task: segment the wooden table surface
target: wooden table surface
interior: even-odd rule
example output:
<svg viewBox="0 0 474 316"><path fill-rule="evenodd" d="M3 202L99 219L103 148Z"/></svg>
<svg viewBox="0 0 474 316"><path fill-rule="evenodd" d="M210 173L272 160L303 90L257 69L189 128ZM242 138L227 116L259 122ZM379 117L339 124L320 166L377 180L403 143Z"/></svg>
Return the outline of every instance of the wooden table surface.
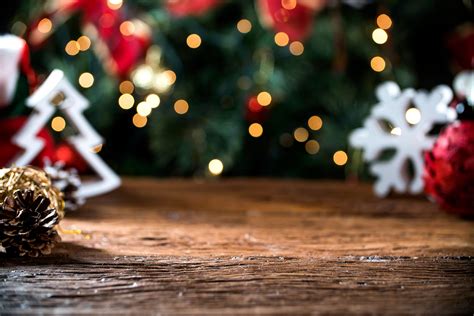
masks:
<svg viewBox="0 0 474 316"><path fill-rule="evenodd" d="M397 197L381 200L374 197L368 184L347 184L342 182L232 179L216 181L125 179L123 186L111 194L90 200L84 208L68 216L61 224L64 230L81 229L83 234L62 233L63 243L57 246L52 255L40 259L10 258L0 255L0 314L36 313L139 314L198 314L211 315L234 314L397 314L474 314L474 222L443 213L423 198Z"/></svg>

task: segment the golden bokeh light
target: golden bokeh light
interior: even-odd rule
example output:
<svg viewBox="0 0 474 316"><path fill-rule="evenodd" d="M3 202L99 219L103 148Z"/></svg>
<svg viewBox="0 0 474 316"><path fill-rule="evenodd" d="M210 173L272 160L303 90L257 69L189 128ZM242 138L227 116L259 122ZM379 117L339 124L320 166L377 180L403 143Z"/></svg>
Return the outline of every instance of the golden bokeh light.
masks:
<svg viewBox="0 0 474 316"><path fill-rule="evenodd" d="M307 129L302 127L300 127L296 129L295 130L293 134L293 135L296 141L300 142L304 142L308 139L309 135L309 133Z"/></svg>
<svg viewBox="0 0 474 316"><path fill-rule="evenodd" d="M341 166L345 165L346 164L348 160L348 156L347 155L344 151L340 150L336 152L335 152L333 156L333 160L336 165Z"/></svg>
<svg viewBox="0 0 474 316"><path fill-rule="evenodd" d="M410 108L406 111L405 116L406 120L409 124L414 125L418 124L421 120L421 113L419 109L415 108Z"/></svg>
<svg viewBox="0 0 474 316"><path fill-rule="evenodd" d="M188 112L189 108L189 105L187 101L182 99L178 99L174 104L174 109L176 113L182 115Z"/></svg>
<svg viewBox="0 0 474 316"><path fill-rule="evenodd" d="M137 106L136 110L139 115L145 117L151 114L152 108L150 104L146 102L142 101Z"/></svg>
<svg viewBox="0 0 474 316"><path fill-rule="evenodd" d="M123 0L107 0L107 5L110 9L115 10L116 10L120 9L123 4Z"/></svg>
<svg viewBox="0 0 474 316"><path fill-rule="evenodd" d="M126 81L122 81L119 86L119 91L123 94L130 94L134 92L134 86L132 82L128 80L124 80Z"/></svg>
<svg viewBox="0 0 474 316"><path fill-rule="evenodd" d="M281 0L281 4L283 8L287 10L291 10L295 8L296 8L297 2L297 0Z"/></svg>
<svg viewBox="0 0 474 316"><path fill-rule="evenodd" d="M241 19L237 24L237 28L239 32L244 34L250 32L252 28L252 23L247 19Z"/></svg>
<svg viewBox="0 0 474 316"><path fill-rule="evenodd" d="M51 122L51 127L54 131L59 132L63 131L64 130L66 126L66 122L64 118L60 116L57 116L53 118Z"/></svg>
<svg viewBox="0 0 474 316"><path fill-rule="evenodd" d="M90 151L94 153L98 153L102 150L103 146L103 144L100 144L95 146L91 148L90 147Z"/></svg>
<svg viewBox="0 0 474 316"><path fill-rule="evenodd" d="M248 130L249 134L253 137L256 138L260 137L263 133L263 128L261 124L257 123L253 123L249 126Z"/></svg>
<svg viewBox="0 0 474 316"><path fill-rule="evenodd" d="M94 81L94 77L91 73L87 72L83 72L79 77L78 81L80 86L84 88L89 88L93 85Z"/></svg>
<svg viewBox="0 0 474 316"><path fill-rule="evenodd" d="M150 94L146 97L146 101L151 107L152 108L157 108L160 104L161 101L159 96L156 94Z"/></svg>
<svg viewBox="0 0 474 316"><path fill-rule="evenodd" d="M221 174L223 172L224 166L221 160L217 159L213 159L209 162L208 167L209 171L211 174L216 176Z"/></svg>
<svg viewBox="0 0 474 316"><path fill-rule="evenodd" d="M380 28L376 28L372 33L372 38L374 42L378 44L382 44L386 43L388 39L388 35L386 31Z"/></svg>
<svg viewBox="0 0 474 316"><path fill-rule="evenodd" d="M127 110L132 108L135 102L134 97L130 94L126 93L122 95L119 98L118 102L120 107L123 109Z"/></svg>
<svg viewBox="0 0 474 316"><path fill-rule="evenodd" d="M289 46L290 53L295 56L299 56L303 54L304 50L304 46L301 42L297 41L293 41Z"/></svg>
<svg viewBox="0 0 474 316"><path fill-rule="evenodd" d="M275 34L274 38L275 44L281 47L288 45L289 41L289 36L284 32L279 32Z"/></svg>
<svg viewBox="0 0 474 316"><path fill-rule="evenodd" d="M125 21L121 23L119 29L121 34L125 36L130 36L134 34L135 30L135 26L133 22L129 21Z"/></svg>
<svg viewBox="0 0 474 316"><path fill-rule="evenodd" d="M310 129L316 131L322 128L323 122L321 118L319 116L315 115L313 116L311 116L308 120L308 125Z"/></svg>
<svg viewBox="0 0 474 316"><path fill-rule="evenodd" d="M391 18L388 15L384 14L380 14L377 18L376 22L378 26L382 29L388 29L392 26L392 22Z"/></svg>
<svg viewBox="0 0 474 316"><path fill-rule="evenodd" d="M201 44L202 42L201 37L197 34L191 34L187 37L186 41L187 45L191 48L194 49L198 48Z"/></svg>
<svg viewBox="0 0 474 316"><path fill-rule="evenodd" d="M257 96L257 102L262 106L267 106L271 104L272 98L271 94L265 91L261 91Z"/></svg>
<svg viewBox="0 0 474 316"><path fill-rule="evenodd" d="M177 77L175 72L171 70L167 70L162 73L163 75L167 80L169 85L171 85L175 83Z"/></svg>
<svg viewBox="0 0 474 316"><path fill-rule="evenodd" d="M79 43L79 48L81 51L85 51L89 49L91 45L91 41L90 38L84 35L80 37L79 37L77 41L78 45Z"/></svg>
<svg viewBox="0 0 474 316"><path fill-rule="evenodd" d="M143 88L150 88L152 85L154 77L154 72L152 67L148 65L141 65L137 67L137 68L132 74L132 79L135 85L136 85Z"/></svg>
<svg viewBox="0 0 474 316"><path fill-rule="evenodd" d="M371 59L370 64L372 69L377 72L382 72L385 68L386 64L384 59L383 58L379 56L376 56Z"/></svg>
<svg viewBox="0 0 474 316"><path fill-rule="evenodd" d="M319 143L315 140L308 140L305 145L305 149L309 155L310 154L313 155L318 153L320 148L320 147Z"/></svg>
<svg viewBox="0 0 474 316"><path fill-rule="evenodd" d="M44 34L49 33L52 29L52 27L53 25L51 20L47 18L44 18L39 21L37 28L39 32Z"/></svg>
<svg viewBox="0 0 474 316"><path fill-rule="evenodd" d="M133 124L135 127L140 128L144 127L147 123L147 117L142 116L137 113L137 114L134 115L132 119Z"/></svg>
<svg viewBox="0 0 474 316"><path fill-rule="evenodd" d="M66 44L65 49L66 53L71 56L74 56L78 54L80 50L80 46L78 42L74 40L71 40Z"/></svg>

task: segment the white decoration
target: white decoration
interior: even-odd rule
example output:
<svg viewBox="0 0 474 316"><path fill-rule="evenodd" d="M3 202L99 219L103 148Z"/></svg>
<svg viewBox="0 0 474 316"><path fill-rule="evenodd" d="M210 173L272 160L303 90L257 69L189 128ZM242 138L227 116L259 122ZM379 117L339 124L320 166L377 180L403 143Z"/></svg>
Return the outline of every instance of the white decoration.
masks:
<svg viewBox="0 0 474 316"><path fill-rule="evenodd" d="M457 74L454 80L453 84L454 90L456 94L459 98L466 98L470 103L474 103L474 71L470 70L466 70Z"/></svg>
<svg viewBox="0 0 474 316"><path fill-rule="evenodd" d="M89 102L74 88L66 78L63 72L59 70L54 70L45 81L27 100L27 106L34 108L33 112L24 126L13 138L13 142L25 150L22 154L14 159L13 164L21 166L26 165L32 161L44 147L44 141L36 136L41 128L47 124L58 108L68 119L68 121L81 133L77 135L69 137L67 140L88 163L101 179L93 181L84 182L77 193L78 198L86 198L102 194L117 188L120 184L120 179L101 159L97 154L92 151L92 148L103 143L102 139L84 117L82 112L89 107Z"/></svg>
<svg viewBox="0 0 474 316"><path fill-rule="evenodd" d="M374 188L376 195L383 198L393 189L400 193L408 192L414 194L420 193L423 188L422 176L424 164L423 151L431 149L436 137L427 135L436 123L444 123L456 119L456 112L447 106L452 98L452 90L446 86L438 86L430 93L409 88L402 91L395 82L387 82L380 85L377 89L376 94L379 101L373 108L370 116L364 121L364 127L355 130L350 136L350 144L354 147L362 148L364 152L364 159L371 164L370 169L371 173L377 177ZM379 161L379 156L385 149L395 149L395 155L387 161ZM392 129L388 131L381 126L384 121L392 124ZM409 173L408 161L412 162L414 174L412 180Z"/></svg>
<svg viewBox="0 0 474 316"><path fill-rule="evenodd" d="M0 38L0 69L2 70L0 73L0 107L4 107L10 103L14 95L20 71L20 60L26 46L26 42L22 39L13 35L2 35Z"/></svg>

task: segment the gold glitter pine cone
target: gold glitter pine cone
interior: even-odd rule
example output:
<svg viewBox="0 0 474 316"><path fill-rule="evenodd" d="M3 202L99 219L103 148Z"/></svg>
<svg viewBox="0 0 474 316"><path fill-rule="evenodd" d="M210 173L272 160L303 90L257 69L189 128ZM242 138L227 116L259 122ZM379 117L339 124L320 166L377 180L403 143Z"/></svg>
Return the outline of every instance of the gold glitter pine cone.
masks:
<svg viewBox="0 0 474 316"><path fill-rule="evenodd" d="M56 243L60 241L60 237L57 231L57 225L64 215L64 203L61 192L52 185L50 179L44 171L30 167L15 167L8 169L0 169L0 246L4 248L7 253L12 255L36 257L40 255L49 254Z"/></svg>

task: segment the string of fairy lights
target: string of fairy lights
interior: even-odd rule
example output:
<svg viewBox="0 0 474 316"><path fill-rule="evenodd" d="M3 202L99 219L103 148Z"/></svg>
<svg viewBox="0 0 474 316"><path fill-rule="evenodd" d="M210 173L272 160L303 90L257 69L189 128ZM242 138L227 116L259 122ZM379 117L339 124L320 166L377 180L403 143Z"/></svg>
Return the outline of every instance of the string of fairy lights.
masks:
<svg viewBox="0 0 474 316"><path fill-rule="evenodd" d="M147 125L149 115L160 106L161 98L169 94L177 79L176 73L172 70L164 67L161 61L161 47L154 45L147 50L145 61L132 72L130 79L120 82L119 87L120 94L117 101L119 107L126 111L135 111L132 117L132 124L137 128L142 128ZM295 142L303 144L306 152L310 155L316 155L320 150L320 144L312 135L323 128L323 119L317 115L313 115L307 119L306 125L295 128L292 133L284 133L280 135L279 142L282 147L291 147ZM376 27L372 33L372 40L379 45L385 44L389 38L388 30L392 27L392 19L386 14L379 14L376 19ZM304 44L299 41L290 41L289 35L284 32L277 32L274 36L274 44L279 47L288 47L289 52L294 56L301 56L304 52ZM90 49L92 45L91 39L84 34L75 40L69 40L64 49L67 55L75 56ZM260 107L267 107L272 106L272 94L267 91L260 91L255 98L251 98L248 104L249 109L258 111ZM127 20L120 24L119 31L124 36L132 36L139 30L143 22L136 20ZM377 55L371 58L370 65L371 69L376 72L381 72L386 69L388 62L381 56ZM53 21L44 17L38 24L35 31L39 34L48 34L54 29ZM91 88L94 84L94 75L89 72L82 72L78 78L78 84L85 89ZM184 99L174 100L173 108L177 115L186 115L190 109L188 101ZM213 158L208 165L208 170L211 175L220 175L224 169L224 164L219 158ZM185 43L192 50L199 49L203 41L199 34L193 33L187 35ZM248 134L253 138L260 138L264 133L264 128L260 122L251 122L248 127ZM253 27L252 22L245 18L241 18L236 24L237 31L243 34L251 32ZM337 150L332 157L335 165L344 166L348 161L348 154L343 150ZM51 128L56 132L62 132L66 127L66 120L60 116L55 116L51 121ZM406 119L411 124L417 124L420 120L421 114L417 108L409 108L406 113ZM249 89L253 83L250 78L241 77L237 84L243 89ZM107 0L108 7L113 10L121 9L124 0ZM282 0L281 4L284 9L289 10L296 8L297 0ZM392 135L401 135L400 127L393 127L391 131ZM23 28L24 25L14 25L14 28ZM92 149L95 153L99 151L101 147ZM107 23L105 20L100 22Z"/></svg>

